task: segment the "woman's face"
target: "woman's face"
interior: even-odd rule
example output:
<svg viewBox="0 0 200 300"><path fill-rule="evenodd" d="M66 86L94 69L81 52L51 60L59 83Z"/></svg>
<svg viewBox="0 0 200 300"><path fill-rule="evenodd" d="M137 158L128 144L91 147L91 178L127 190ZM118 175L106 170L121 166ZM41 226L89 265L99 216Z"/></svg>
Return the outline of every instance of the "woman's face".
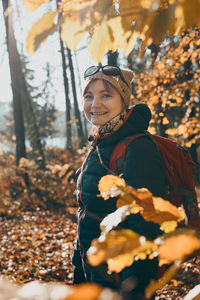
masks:
<svg viewBox="0 0 200 300"><path fill-rule="evenodd" d="M98 79L91 82L88 87L84 95L84 111L87 118L91 123L97 127L101 127L102 126L117 115L123 110L124 106L120 95L115 88L111 87L113 86L106 87L102 80Z"/></svg>

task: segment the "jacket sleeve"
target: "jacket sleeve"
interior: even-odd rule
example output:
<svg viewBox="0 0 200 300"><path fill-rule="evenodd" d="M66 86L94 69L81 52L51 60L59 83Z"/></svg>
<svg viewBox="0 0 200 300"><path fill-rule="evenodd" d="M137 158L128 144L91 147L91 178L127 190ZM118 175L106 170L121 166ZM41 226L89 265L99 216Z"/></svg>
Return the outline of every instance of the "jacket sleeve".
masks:
<svg viewBox="0 0 200 300"><path fill-rule="evenodd" d="M151 140L147 137L142 137L133 141L129 146L127 150L124 165L123 176L127 184L132 186L137 189L143 187L148 188L152 192L154 196L158 196L166 198L167 190L167 184L163 162L160 154ZM129 228L133 230L139 234L144 235L149 239L154 239L161 234L159 225L152 222L148 222L144 220L142 216L138 213L139 214L132 214L126 218L126 219L121 225L124 227Z"/></svg>
<svg viewBox="0 0 200 300"><path fill-rule="evenodd" d="M124 179L126 180L127 184L132 185L135 189L145 187L149 189L153 194L155 196L165 197L167 190L167 182L165 172L165 167L160 154L156 148L156 147L149 137L139 137L132 142L127 149L124 165Z"/></svg>
<svg viewBox="0 0 200 300"><path fill-rule="evenodd" d="M125 160L123 172L123 176L127 184L132 186L137 189L144 187L148 188L153 194L155 196L159 196L165 198L167 193L167 184L164 167L160 154L151 140L147 137L142 137L133 141L129 146L127 150ZM155 278L158 270L158 262L155 258L152 262L147 260L135 262L132 266L125 268L122 272L122 280L131 277L136 278L138 289L141 290L146 286L150 278ZM123 227L131 229L141 235L145 235L147 239L154 239L162 233L158 224L145 221L139 213L137 214L132 214L126 218L124 222L120 224Z"/></svg>

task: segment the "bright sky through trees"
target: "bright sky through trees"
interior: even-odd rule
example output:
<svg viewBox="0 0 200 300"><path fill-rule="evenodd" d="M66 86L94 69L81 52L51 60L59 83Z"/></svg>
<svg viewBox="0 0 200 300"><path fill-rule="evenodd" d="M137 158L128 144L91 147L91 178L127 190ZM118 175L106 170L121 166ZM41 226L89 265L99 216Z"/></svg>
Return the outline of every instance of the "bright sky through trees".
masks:
<svg viewBox="0 0 200 300"><path fill-rule="evenodd" d="M30 62L29 66L34 72L35 77L33 81L34 85L38 86L45 77L45 72L44 70L45 64L49 63L53 67L52 77L53 83L55 87L56 91L56 96L55 103L56 107L60 110L65 110L65 101L62 80L61 58L59 48L58 33L56 33L49 37L46 43L44 43L37 53L33 56L28 55L26 54ZM12 94L10 84L10 74L7 51L5 41L6 41L5 32L5 28L3 16L3 11L2 4L0 1L0 29L1 27L0 36L0 79L1 85L0 102L12 102ZM27 13L23 6L22 6L20 11L23 17L19 20L15 19L15 26L14 26L19 49L23 48L25 52L25 44L26 35L33 22L43 13L43 8L36 12L32 14ZM87 49L78 50L76 54L77 64L80 71L81 78L85 68L95 63L91 59ZM84 42L79 48L84 48ZM77 83L78 81L78 74L77 76ZM78 96L80 100L80 93ZM79 87L77 90L79 91Z"/></svg>

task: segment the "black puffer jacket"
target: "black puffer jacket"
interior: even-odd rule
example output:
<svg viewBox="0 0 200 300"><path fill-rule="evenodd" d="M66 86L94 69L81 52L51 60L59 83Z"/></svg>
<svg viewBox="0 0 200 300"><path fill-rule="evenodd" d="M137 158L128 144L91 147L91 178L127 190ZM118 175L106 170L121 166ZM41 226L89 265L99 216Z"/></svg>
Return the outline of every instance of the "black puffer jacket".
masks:
<svg viewBox="0 0 200 300"><path fill-rule="evenodd" d="M109 166L110 157L117 143L125 137L147 130L151 117L151 113L147 106L143 104L138 104L129 112L127 120L120 129L112 134L102 138L93 141L89 154L82 166L81 173L79 176L77 184L77 197L79 205L79 217L77 247L74 252L73 259L73 264L78 267L83 267L87 281L94 281L104 286L113 287L110 279L105 276L99 275L97 270L87 265L86 253L93 239L98 237L100 234L99 224L106 215L116 210L116 199L114 198L104 201L101 197L97 196L99 193L97 185L102 176L108 174L108 170L101 164L97 151L96 145L98 145L99 153L104 165ZM123 173L123 177L127 184L131 185L135 188L147 187L155 196L165 197L167 192L167 185L162 160L153 142L147 137L140 137L133 141L129 146L127 150ZM142 289L150 277L154 277L156 273L156 263L154 261L150 263L144 262L133 263L132 267L125 268L121 275L123 280L128 277L134 276L138 282L138 287ZM136 232L145 235L148 239L153 239L161 233L158 225L145 221L139 213L135 215L130 215L121 225L127 228L130 228ZM153 263L155 268L151 268Z"/></svg>

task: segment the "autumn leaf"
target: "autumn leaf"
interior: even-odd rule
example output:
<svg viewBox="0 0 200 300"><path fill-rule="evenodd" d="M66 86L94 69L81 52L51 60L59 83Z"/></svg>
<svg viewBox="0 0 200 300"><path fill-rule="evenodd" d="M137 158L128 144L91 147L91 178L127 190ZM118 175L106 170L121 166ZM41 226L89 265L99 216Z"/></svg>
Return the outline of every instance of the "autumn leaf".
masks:
<svg viewBox="0 0 200 300"><path fill-rule="evenodd" d="M159 263L160 267L163 264L169 264L175 261L176 260L183 260L186 256L191 254L196 250L200 249L200 243L199 239L195 236L195 231L193 230L188 230L180 229L165 238L162 241L162 238L159 238L154 242L161 245L158 248Z"/></svg>
<svg viewBox="0 0 200 300"><path fill-rule="evenodd" d="M169 221L166 221L162 223L160 229L166 233L167 233L171 232L175 230L177 226L177 222L173 220Z"/></svg>
<svg viewBox="0 0 200 300"><path fill-rule="evenodd" d="M60 11L62 11L64 18L70 18L70 23L66 22L66 28L63 26L63 37L69 47L76 49L77 45L83 37L83 33L87 32L91 37L88 46L88 48L94 61L100 62L103 56L110 50L115 51L118 47L128 55L133 49L138 35L143 41L140 52L143 53L147 44L151 43L160 44L165 37L166 33L171 32L175 33L191 26L199 26L199 7L200 5L198 0L191 0L190 2L186 0L181 1L163 1L157 2L150 0L131 1L131 0L116 1L117 6L113 5L113 0L92 0L88 1L78 0L72 1L64 1L60 3ZM38 0L33 2L30 0L24 0L24 4L29 11L33 11L43 3L47 2L47 0ZM52 34L53 29L40 34L45 36L42 41L46 38L48 34ZM37 44L36 47L28 45L27 48L32 48L31 54L38 49ZM38 44L41 44L39 37ZM90 21L90 25L85 24ZM72 31L67 29L67 27L72 29ZM28 39L32 40L32 36ZM45 18L46 14L42 16Z"/></svg>
<svg viewBox="0 0 200 300"><path fill-rule="evenodd" d="M141 237L140 241L140 245L138 247L132 248L129 252L120 254L116 256L107 260L108 267L109 271L114 272L120 272L126 267L127 267L131 266L134 262L136 258L141 260L145 260L147 257L152 258L156 257L152 254L156 253L157 247L153 242L144 240Z"/></svg>
<svg viewBox="0 0 200 300"><path fill-rule="evenodd" d="M59 172L58 176L60 177L60 178L64 176L68 170L69 170L70 166L69 164L64 164Z"/></svg>
<svg viewBox="0 0 200 300"><path fill-rule="evenodd" d="M32 12L38 9L38 7L45 3L49 2L49 0L23 0L23 4L28 12Z"/></svg>
<svg viewBox="0 0 200 300"><path fill-rule="evenodd" d="M103 262L120 254L124 253L128 253L133 249L139 246L140 244L140 236L131 230L127 229L123 229L125 230L114 230L107 233L103 233L98 239L94 239L92 242L90 247L87 253L87 257L90 264L95 266L98 265Z"/></svg>
<svg viewBox="0 0 200 300"><path fill-rule="evenodd" d="M98 29L96 29L89 42L87 46L93 60L99 62L101 61L104 54L113 49L113 34L111 28L106 20L103 20Z"/></svg>
<svg viewBox="0 0 200 300"><path fill-rule="evenodd" d="M62 39L70 49L76 50L77 46L82 40L86 34L87 33L84 29L86 26L90 24L90 21L87 19L86 18L84 24L79 24L78 22L72 21L74 20L67 16L64 19L64 20L61 27L62 27L61 36Z"/></svg>
<svg viewBox="0 0 200 300"><path fill-rule="evenodd" d="M122 191L118 190L118 186L123 186L125 187L126 185L125 180L117 176L111 175L106 175L101 178L98 184L98 188L102 197L106 200L110 198L110 197L114 197L122 193L120 192Z"/></svg>
<svg viewBox="0 0 200 300"><path fill-rule="evenodd" d="M163 125L165 125L169 124L169 121L165 116L162 120Z"/></svg>
<svg viewBox="0 0 200 300"><path fill-rule="evenodd" d="M58 28L58 24L56 24L55 25L54 20L57 14L57 12L47 12L34 24L33 25L28 34L26 41L26 48L28 53L32 55L35 54L36 50L40 47L41 43L45 42L45 41L49 35L53 34L57 29Z"/></svg>
<svg viewBox="0 0 200 300"><path fill-rule="evenodd" d="M112 18L108 21L108 23L112 31L112 34L114 39L112 49L113 47L113 51L115 51L119 48L123 51L125 51L127 49L128 45L127 46L128 40L131 34L130 26L131 25L127 24L126 20L123 20L120 16L116 16L118 17Z"/></svg>
<svg viewBox="0 0 200 300"><path fill-rule="evenodd" d="M173 221L178 222L182 221L185 217L184 211L182 209L178 208L169 202L159 197L153 197L152 200L154 201L147 203L148 202L140 203L141 207L142 205L143 210L140 211L143 217L146 221L153 222L157 223L161 225L165 222L168 221ZM163 229L167 228L164 225Z"/></svg>
<svg viewBox="0 0 200 300"><path fill-rule="evenodd" d="M69 295L65 298L62 300L79 300L77 299L86 300L97 300L99 297L103 289L98 285L94 283L82 283L78 285L73 287L73 289L70 295Z"/></svg>
<svg viewBox="0 0 200 300"><path fill-rule="evenodd" d="M126 267L128 267L132 265L134 261L134 257L131 251L130 252L118 255L118 256L111 258L107 260L108 270L111 272L115 272L119 273L120 272Z"/></svg>
<svg viewBox="0 0 200 300"><path fill-rule="evenodd" d="M111 175L107 175L102 177L99 183L98 187L101 194L105 199L109 199L109 197L113 197L121 195L117 202L117 208L125 206L125 208L117 211L109 216L108 216L106 220L102 222L102 228L111 228L116 226L127 216L131 213L136 213L140 212L144 219L149 222L154 222L160 224L162 229L166 232L168 232L175 229L178 222L184 220L185 216L184 209L178 208L169 202L165 200L160 197L153 197L152 193L146 188L135 189L131 186L126 185L125 180L117 176Z"/></svg>
<svg viewBox="0 0 200 300"><path fill-rule="evenodd" d="M120 207L124 205L130 205L129 209L131 213L136 213L140 212L144 219L149 222L154 222L160 224L162 229L166 232L168 232L176 227L178 222L184 220L185 216L184 209L178 208L169 202L159 197L153 197L152 193L146 188L142 188L137 190L130 186L122 187L117 187L124 193L120 197L117 202L117 207ZM132 211L131 209L132 206Z"/></svg>
<svg viewBox="0 0 200 300"><path fill-rule="evenodd" d="M121 185L119 189L121 190L121 193L119 193L120 197L117 201L117 208L118 208L125 205L132 205L132 209L134 207L136 207L136 203L135 198L137 195L137 190L136 190L131 186L125 186L125 187ZM137 208L137 212L139 212L138 210Z"/></svg>

